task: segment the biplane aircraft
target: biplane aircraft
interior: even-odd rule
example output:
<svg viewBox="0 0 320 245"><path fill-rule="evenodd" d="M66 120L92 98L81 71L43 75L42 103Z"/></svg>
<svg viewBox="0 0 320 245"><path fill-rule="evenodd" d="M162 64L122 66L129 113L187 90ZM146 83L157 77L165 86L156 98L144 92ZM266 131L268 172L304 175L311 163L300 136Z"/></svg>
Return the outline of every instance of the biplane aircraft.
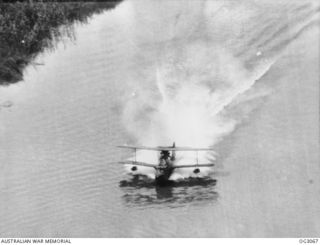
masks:
<svg viewBox="0 0 320 245"><path fill-rule="evenodd" d="M129 146L125 145L121 146L117 146L120 148L133 149L135 153L134 156L134 160L129 161L120 161L119 164L126 164L133 165L130 171L138 171L138 166L149 167L156 169L155 178L156 184L163 185L169 183L169 178L173 173L175 169L180 168L194 168L193 172L196 174L200 172L199 168L204 167L211 167L215 165L213 163L199 164L198 161L198 151L211 151L214 149L208 148L202 148L180 147L176 147L174 142L173 145L168 147L159 146L157 147L135 146ZM138 150L147 150L156 151L160 152L158 163L159 164L155 165L154 164L137 161L136 152ZM176 157L176 151L192 151L196 152L196 163L189 165L175 165Z"/></svg>

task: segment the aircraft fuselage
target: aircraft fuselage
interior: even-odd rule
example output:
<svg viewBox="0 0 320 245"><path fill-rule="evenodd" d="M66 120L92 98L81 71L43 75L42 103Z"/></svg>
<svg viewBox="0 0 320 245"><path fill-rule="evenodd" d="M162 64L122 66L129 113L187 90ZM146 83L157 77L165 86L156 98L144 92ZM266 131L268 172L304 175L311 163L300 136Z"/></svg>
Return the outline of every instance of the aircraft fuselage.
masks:
<svg viewBox="0 0 320 245"><path fill-rule="evenodd" d="M157 169L156 174L155 180L157 184L162 185L164 185L170 182L169 179L173 172L174 168L170 167L166 167L162 169L160 168Z"/></svg>
<svg viewBox="0 0 320 245"><path fill-rule="evenodd" d="M170 182L169 179L172 174L174 169L173 167L173 163L175 160L175 156L173 153L170 157L170 155L169 151L161 151L160 155L158 168L156 170L156 175L155 179L157 184L162 185L166 184L166 183Z"/></svg>

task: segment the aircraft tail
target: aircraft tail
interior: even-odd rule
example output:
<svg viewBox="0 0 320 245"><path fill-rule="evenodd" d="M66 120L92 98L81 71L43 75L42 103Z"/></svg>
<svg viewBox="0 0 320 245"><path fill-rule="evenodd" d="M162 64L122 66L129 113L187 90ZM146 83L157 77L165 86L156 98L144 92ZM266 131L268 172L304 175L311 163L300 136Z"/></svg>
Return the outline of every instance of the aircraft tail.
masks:
<svg viewBox="0 0 320 245"><path fill-rule="evenodd" d="M172 151L171 157L172 155L171 160L174 161L176 156L175 154L175 151ZM175 142L173 142L172 148L175 148Z"/></svg>

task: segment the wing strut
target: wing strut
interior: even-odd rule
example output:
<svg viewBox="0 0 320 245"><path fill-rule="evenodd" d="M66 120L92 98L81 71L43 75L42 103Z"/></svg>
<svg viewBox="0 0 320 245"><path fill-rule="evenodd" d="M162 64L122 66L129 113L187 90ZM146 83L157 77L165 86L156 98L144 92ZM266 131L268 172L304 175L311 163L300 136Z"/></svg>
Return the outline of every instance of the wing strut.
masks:
<svg viewBox="0 0 320 245"><path fill-rule="evenodd" d="M136 157L137 159L136 154L137 149L135 147L134 151L135 149L135 162L137 162Z"/></svg>
<svg viewBox="0 0 320 245"><path fill-rule="evenodd" d="M196 162L198 166L198 151L196 151Z"/></svg>

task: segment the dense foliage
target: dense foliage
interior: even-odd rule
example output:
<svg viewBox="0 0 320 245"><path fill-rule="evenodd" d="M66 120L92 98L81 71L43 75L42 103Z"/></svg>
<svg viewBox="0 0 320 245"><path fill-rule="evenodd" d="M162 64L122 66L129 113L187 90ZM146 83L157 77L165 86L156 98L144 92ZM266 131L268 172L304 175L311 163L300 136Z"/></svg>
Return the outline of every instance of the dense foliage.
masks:
<svg viewBox="0 0 320 245"><path fill-rule="evenodd" d="M4 3L0 3L0 84L10 84L22 80L22 72L24 67L40 52L45 48L53 47L53 40L61 38L61 26L67 27L76 21L85 22L90 15L115 6L117 2L60 2L50 2L43 1L39 2L33 1L15 1L15 3Z"/></svg>

